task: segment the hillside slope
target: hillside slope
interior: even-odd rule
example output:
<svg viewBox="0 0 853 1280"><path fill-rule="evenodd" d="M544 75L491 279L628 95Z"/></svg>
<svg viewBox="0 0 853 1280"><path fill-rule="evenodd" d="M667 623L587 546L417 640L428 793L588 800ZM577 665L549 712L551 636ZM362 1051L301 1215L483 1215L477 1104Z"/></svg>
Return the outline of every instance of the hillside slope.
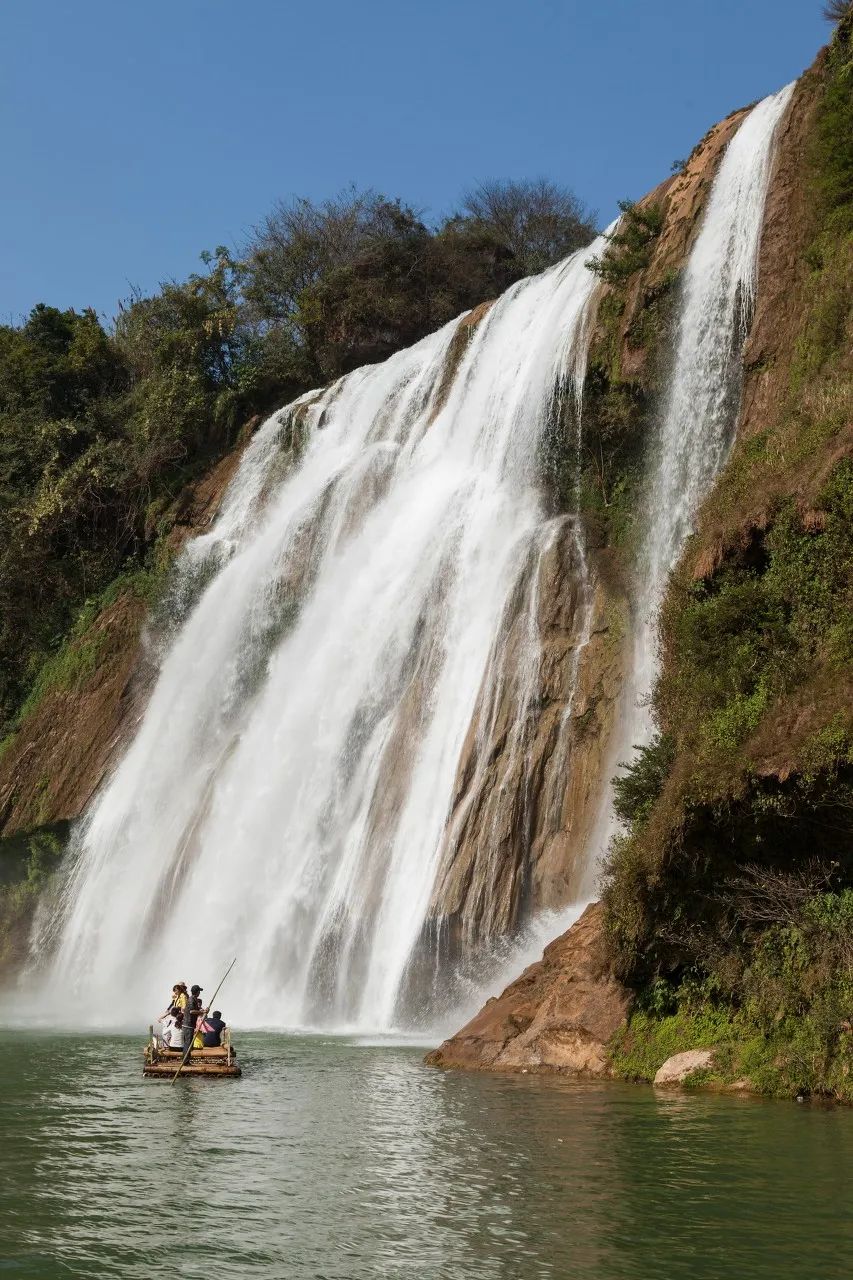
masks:
<svg viewBox="0 0 853 1280"><path fill-rule="evenodd" d="M660 627L662 667L653 702L658 736L636 756L615 791L624 831L611 846L605 873L601 935L609 956L603 977L611 1010L635 1006L599 1062L599 1071L648 1081L675 1050L715 1048L713 1063L701 1080L783 1094L814 1092L852 1101L850 1013L853 1008L853 686L853 583L853 56L849 15L798 85L780 137L761 244L756 308L743 355L744 383L735 446L704 507L668 589ZM503 1027L499 1061L518 1069L545 1069L537 1040L522 1052L528 1025L562 1041L585 1030L581 1023L565 1025L558 993L572 977L574 926L536 970L537 996L516 1026L500 1021L518 1002L515 985L431 1057L436 1066L488 1066L494 1053L480 1026ZM658 300L647 274L603 301L601 313L612 321L610 350L620 351L617 340L660 332L661 317L644 326L638 299ZM624 438L640 419L635 395L621 422ZM638 340L639 360L621 348L633 367L648 368L649 344ZM553 1060L554 1070L573 1070L571 1055ZM608 351L605 325L596 349Z"/></svg>
<svg viewBox="0 0 853 1280"><path fill-rule="evenodd" d="M683 1048L720 1041L721 1074L746 1075L770 1091L820 1090L851 1098L848 1020L853 1002L853 958L849 942L853 910L853 579L853 19L847 16L828 48L801 80L780 141L777 169L766 212L755 317L744 353L745 381L737 440L725 470L706 502L667 595L661 626L663 667L654 702L660 736L637 760L619 795L628 830L611 852L604 897L616 969L638 992L645 1008L621 1041L616 1063L625 1074L652 1074L672 1033L671 1017L683 1020Z"/></svg>

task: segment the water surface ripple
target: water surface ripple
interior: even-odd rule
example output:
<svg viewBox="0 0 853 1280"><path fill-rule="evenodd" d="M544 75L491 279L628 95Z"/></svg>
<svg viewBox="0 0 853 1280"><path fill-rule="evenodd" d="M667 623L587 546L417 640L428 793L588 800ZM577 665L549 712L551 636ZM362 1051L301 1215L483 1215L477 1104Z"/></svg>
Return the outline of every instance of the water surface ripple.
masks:
<svg viewBox="0 0 853 1280"><path fill-rule="evenodd" d="M240 1038L249 1070L240 1082L183 1081L174 1087L141 1078L138 1040L6 1033L0 1112L4 1152L0 1172L0 1271L21 1277L208 1275L323 1280L555 1277L559 1280L708 1280L712 1278L832 1280L850 1275L853 1111L697 1095L665 1096L637 1086L576 1084L541 1077L444 1074L423 1067L420 1048L263 1034Z"/></svg>

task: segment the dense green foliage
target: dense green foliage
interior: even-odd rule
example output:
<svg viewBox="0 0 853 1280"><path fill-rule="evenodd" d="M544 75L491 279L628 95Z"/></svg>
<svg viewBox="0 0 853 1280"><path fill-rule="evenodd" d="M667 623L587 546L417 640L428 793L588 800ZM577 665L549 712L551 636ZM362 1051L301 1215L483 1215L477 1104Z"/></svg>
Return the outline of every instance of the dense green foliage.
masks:
<svg viewBox="0 0 853 1280"><path fill-rule="evenodd" d="M767 902L768 911L781 911L784 918L764 929L749 952L730 957L729 969L699 982L688 977L675 984L660 978L645 989L643 1003L610 1047L617 1074L627 1079L650 1080L669 1055L689 1049L714 1048L713 1065L694 1074L687 1083L724 1087L745 1080L751 1088L778 1096L820 1094L853 1104L853 891L847 891L809 895L792 910L792 902Z"/></svg>
<svg viewBox="0 0 853 1280"><path fill-rule="evenodd" d="M231 443L237 421L245 412L242 389L244 353L239 339L234 271L226 256L220 256L203 275L194 276L184 285L166 285L155 298L134 300L120 312L113 334L106 332L92 311L77 313L39 305L21 327L0 327L0 654L0 723L5 730L86 600L100 594L128 561L143 565L155 539L157 516L189 478Z"/></svg>
<svg viewBox="0 0 853 1280"><path fill-rule="evenodd" d="M853 1014L853 732L851 670L853 651L853 467L850 460L853 227L853 18L842 21L820 74L816 112L807 150L811 224L795 348L782 394L763 430L739 443L700 520L707 570L695 578L696 552L692 547L674 575L661 620L663 667L653 702L661 736L636 758L617 786L617 803L626 828L610 850L604 899L615 963L639 994L640 1009L614 1047L616 1067L627 1075L648 1079L671 1051L721 1045L712 1075L720 1083L743 1077L769 1093L820 1092L853 1101L850 1021Z"/></svg>
<svg viewBox="0 0 853 1280"><path fill-rule="evenodd" d="M351 191L319 205L303 200L278 206L255 233L242 266L247 319L258 326L261 375L278 387L294 391L329 381L362 364L379 360L441 326L460 312L498 294L526 274L543 269L591 241L595 231L590 217L571 193L543 182L488 182L466 197L461 210L435 228L428 227L413 208L370 191Z"/></svg>
<svg viewBox="0 0 853 1280"><path fill-rule="evenodd" d="M674 758L674 744L671 738L658 733L648 745L635 747L636 754L629 767L625 767L625 772L614 778L614 811L623 823L641 825L649 815L654 804L660 794Z"/></svg>
<svg viewBox="0 0 853 1280"><path fill-rule="evenodd" d="M666 645L677 657L664 674L658 694L659 713L668 721L685 715L711 749L736 750L757 727L770 704L825 667L828 681L836 670L840 675L853 657L853 584L850 567L853 550L853 461L844 458L835 468L818 496L818 507L806 526L792 498L781 505L766 536L757 532L747 552L728 562L711 578L689 583L668 601L663 622Z"/></svg>
<svg viewBox="0 0 853 1280"><path fill-rule="evenodd" d="M663 210L658 204L643 205L621 201L622 216L604 254L587 263L609 286L599 305L599 335L590 352L584 391L580 496L581 506L594 539L628 552L634 526L651 415L658 398L667 365L678 274L670 271L657 280L647 278L653 250L663 225ZM624 345L641 354L642 374L623 372ZM630 325L625 319L630 297Z"/></svg>
<svg viewBox="0 0 853 1280"><path fill-rule="evenodd" d="M56 823L28 833L0 839L0 972L16 958L21 952L39 896L56 869L64 849L67 832L67 823Z"/></svg>
<svg viewBox="0 0 853 1280"><path fill-rule="evenodd" d="M663 215L661 207L655 203L645 205L627 200L619 201L621 216L616 228L609 236L608 250L603 256L590 258L587 264L592 271L609 284L622 287L635 273L649 266L655 241L663 226Z"/></svg>

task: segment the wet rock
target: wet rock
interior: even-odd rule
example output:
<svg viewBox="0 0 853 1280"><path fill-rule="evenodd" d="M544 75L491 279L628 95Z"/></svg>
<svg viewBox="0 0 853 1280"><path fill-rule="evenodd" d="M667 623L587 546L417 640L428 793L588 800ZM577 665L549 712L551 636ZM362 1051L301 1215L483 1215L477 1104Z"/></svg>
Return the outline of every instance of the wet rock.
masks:
<svg viewBox="0 0 853 1280"><path fill-rule="evenodd" d="M686 1051L673 1055L665 1061L656 1074L653 1083L657 1086L672 1086L681 1084L696 1071L710 1068L713 1064L714 1049L699 1049Z"/></svg>
<svg viewBox="0 0 853 1280"><path fill-rule="evenodd" d="M622 688L629 608L620 587L593 573L587 598L573 528L568 520L541 558L530 597L521 591L502 629L500 647L486 677L458 767L453 805L429 914L442 920L463 949L511 933L525 912L560 909L585 896L591 834L598 813L602 781L610 776L608 752Z"/></svg>
<svg viewBox="0 0 853 1280"><path fill-rule="evenodd" d="M611 1075L606 1043L626 1019L632 997L610 972L603 938L601 905L592 903L573 926L546 948L541 960L530 966L498 997L490 999L483 1008L466 1026L426 1057L428 1065L475 1070L503 1070L523 1072L555 1072L578 1077L594 1078Z"/></svg>

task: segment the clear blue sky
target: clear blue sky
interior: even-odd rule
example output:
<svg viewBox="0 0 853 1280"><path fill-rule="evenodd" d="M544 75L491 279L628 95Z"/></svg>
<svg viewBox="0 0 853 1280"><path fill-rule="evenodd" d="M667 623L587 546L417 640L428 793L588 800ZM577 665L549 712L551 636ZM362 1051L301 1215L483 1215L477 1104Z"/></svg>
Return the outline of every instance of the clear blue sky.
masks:
<svg viewBox="0 0 853 1280"><path fill-rule="evenodd" d="M80 308L89 304L108 317L132 284L146 291L197 268L199 251L222 242L236 247L277 198L301 194L320 199L353 182L399 196L435 217L451 208L461 191L483 177L548 177L570 186L607 221L621 196L637 197L661 180L713 122L734 108L776 89L802 72L829 34L818 0L439 0L430 3L377 0L6 0L0 6L0 152L5 180L0 205L0 319L18 318L38 301Z"/></svg>

